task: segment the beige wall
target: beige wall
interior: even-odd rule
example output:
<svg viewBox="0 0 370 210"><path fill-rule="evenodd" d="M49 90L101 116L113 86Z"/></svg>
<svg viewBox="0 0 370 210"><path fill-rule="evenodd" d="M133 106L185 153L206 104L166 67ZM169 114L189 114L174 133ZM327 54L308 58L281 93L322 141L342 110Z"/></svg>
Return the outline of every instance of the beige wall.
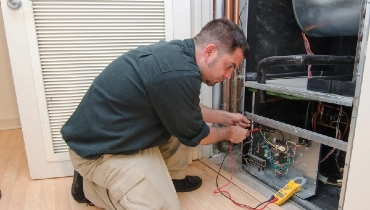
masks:
<svg viewBox="0 0 370 210"><path fill-rule="evenodd" d="M21 128L16 98L11 69L6 40L3 21L2 12L0 8L0 130L4 130L16 128Z"/></svg>

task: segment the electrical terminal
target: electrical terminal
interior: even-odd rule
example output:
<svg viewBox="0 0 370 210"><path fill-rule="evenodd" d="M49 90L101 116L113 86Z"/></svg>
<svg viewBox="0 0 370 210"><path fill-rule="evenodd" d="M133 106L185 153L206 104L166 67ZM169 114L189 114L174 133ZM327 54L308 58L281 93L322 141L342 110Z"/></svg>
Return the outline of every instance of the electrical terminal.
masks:
<svg viewBox="0 0 370 210"><path fill-rule="evenodd" d="M277 145L276 149L280 151L281 152L285 152L286 149L284 149L286 148L280 145Z"/></svg>
<svg viewBox="0 0 370 210"><path fill-rule="evenodd" d="M258 168L259 171L261 169L264 170L266 166L266 160L263 159L259 157L252 154L247 154L245 158L244 158L246 162L246 164L251 165L252 165Z"/></svg>
<svg viewBox="0 0 370 210"><path fill-rule="evenodd" d="M298 143L298 144L306 147L310 147L312 143L311 144L311 140L308 140L304 138L300 137L299 136Z"/></svg>

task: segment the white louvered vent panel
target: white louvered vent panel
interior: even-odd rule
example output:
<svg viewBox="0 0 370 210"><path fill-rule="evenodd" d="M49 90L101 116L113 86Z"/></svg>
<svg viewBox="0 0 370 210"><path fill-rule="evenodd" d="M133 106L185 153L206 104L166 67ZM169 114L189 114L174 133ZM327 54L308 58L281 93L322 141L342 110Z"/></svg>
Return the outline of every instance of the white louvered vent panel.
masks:
<svg viewBox="0 0 370 210"><path fill-rule="evenodd" d="M109 1L99 0L74 1L33 0L33 8L44 86L47 108L49 119L54 153L67 152L67 146L61 136L60 131L61 127L76 108L95 77L113 60L123 53L142 45L154 43L165 39L165 12L164 1L146 0L134 0L130 1L120 0L113 0Z"/></svg>

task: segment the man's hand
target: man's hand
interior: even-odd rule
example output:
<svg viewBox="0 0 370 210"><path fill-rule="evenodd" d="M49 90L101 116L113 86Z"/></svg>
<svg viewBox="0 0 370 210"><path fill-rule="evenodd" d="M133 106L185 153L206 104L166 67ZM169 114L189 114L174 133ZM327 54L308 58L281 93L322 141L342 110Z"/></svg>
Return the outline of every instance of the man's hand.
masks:
<svg viewBox="0 0 370 210"><path fill-rule="evenodd" d="M203 145L211 144L216 143L220 141L226 140L230 140L233 143L239 143L241 142L249 136L249 130L241 127L239 126L229 126L227 127L210 127L210 133L208 136L201 140L200 144Z"/></svg>
<svg viewBox="0 0 370 210"><path fill-rule="evenodd" d="M231 135L229 139L232 143L239 143L246 139L249 134L249 130L238 126L232 126L228 128L232 129L231 130Z"/></svg>
<svg viewBox="0 0 370 210"><path fill-rule="evenodd" d="M226 116L223 119L224 122L222 124L230 126L239 126L243 128L251 127L250 126L250 121L243 115L239 113L232 113L228 112Z"/></svg>

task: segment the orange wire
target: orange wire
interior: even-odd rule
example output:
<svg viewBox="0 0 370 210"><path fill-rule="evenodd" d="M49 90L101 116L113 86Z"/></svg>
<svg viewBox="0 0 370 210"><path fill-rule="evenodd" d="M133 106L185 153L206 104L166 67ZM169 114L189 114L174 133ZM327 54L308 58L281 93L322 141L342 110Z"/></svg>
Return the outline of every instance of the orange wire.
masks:
<svg viewBox="0 0 370 210"><path fill-rule="evenodd" d="M302 31L301 33L303 38L306 52L309 55L314 55L310 48L310 44L306 36L304 35L306 34ZM312 76L311 65L308 65L308 77L311 78L312 78Z"/></svg>

